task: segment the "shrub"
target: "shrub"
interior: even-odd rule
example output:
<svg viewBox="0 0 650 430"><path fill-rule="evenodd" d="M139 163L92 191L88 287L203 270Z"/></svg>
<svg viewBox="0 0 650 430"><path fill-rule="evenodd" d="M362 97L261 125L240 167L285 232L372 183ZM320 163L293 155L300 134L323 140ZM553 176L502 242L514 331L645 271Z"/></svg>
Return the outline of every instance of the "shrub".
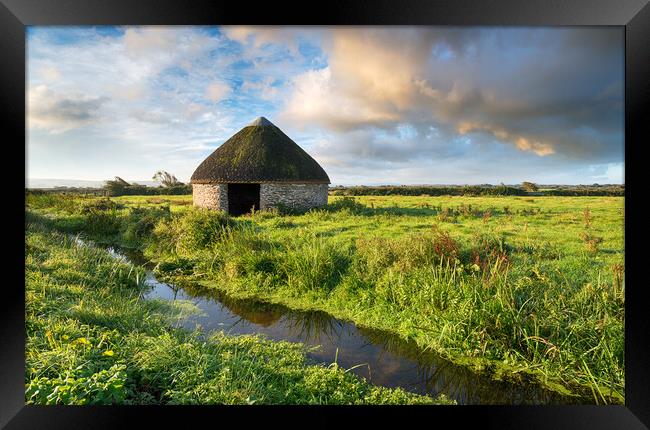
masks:
<svg viewBox="0 0 650 430"><path fill-rule="evenodd" d="M135 207L131 209L122 224L122 238L126 243L135 244L140 243L145 239L149 238L158 222L164 219L168 219L171 215L169 206L165 206L160 208L145 208Z"/></svg>
<svg viewBox="0 0 650 430"><path fill-rule="evenodd" d="M192 207L180 215L174 215L167 219L164 219L156 225L153 231L157 250L162 252L185 253L203 249L220 238L226 230L237 224L227 213Z"/></svg>
<svg viewBox="0 0 650 430"><path fill-rule="evenodd" d="M435 196L451 195L458 196L525 196L529 194L525 188L521 187L512 187L504 185L493 186L489 185L454 186L367 186L337 187L330 189L329 194L334 196L391 195L418 196L422 195ZM612 185L610 186L572 186L539 191L541 195L560 196L624 196L624 185ZM532 191L537 191L532 188L527 187ZM534 187L538 186L530 183Z"/></svg>
<svg viewBox="0 0 650 430"><path fill-rule="evenodd" d="M121 222L116 211L103 211L91 212L85 217L84 222L83 230L91 235L98 236L114 236L118 234L121 228Z"/></svg>
<svg viewBox="0 0 650 430"><path fill-rule="evenodd" d="M475 196L523 195L527 195L526 191L520 188L510 187L504 185L494 186L483 186L478 185L474 186L371 186L342 187L330 190L330 195L343 196L382 195L394 195L417 196L423 195L434 196L450 195Z"/></svg>
<svg viewBox="0 0 650 430"><path fill-rule="evenodd" d="M101 198L97 199L92 199L82 204L79 210L80 213L85 215L90 214L94 214L99 212L114 211L123 208L123 205L119 204L108 198Z"/></svg>
<svg viewBox="0 0 650 430"><path fill-rule="evenodd" d="M544 195L553 196L625 196L625 190L623 185L615 185L617 186L601 187L587 187L581 186L562 189L553 189L544 191Z"/></svg>
<svg viewBox="0 0 650 430"><path fill-rule="evenodd" d="M107 181L107 183L103 189L107 196L138 195L186 195L192 193L192 188L190 184L182 184L165 187L153 187L137 184L127 184L127 185L116 183L113 181Z"/></svg>
<svg viewBox="0 0 650 430"><path fill-rule="evenodd" d="M526 182L522 182L521 187L526 191L530 192L534 192L538 191L538 187L535 183L524 181Z"/></svg>

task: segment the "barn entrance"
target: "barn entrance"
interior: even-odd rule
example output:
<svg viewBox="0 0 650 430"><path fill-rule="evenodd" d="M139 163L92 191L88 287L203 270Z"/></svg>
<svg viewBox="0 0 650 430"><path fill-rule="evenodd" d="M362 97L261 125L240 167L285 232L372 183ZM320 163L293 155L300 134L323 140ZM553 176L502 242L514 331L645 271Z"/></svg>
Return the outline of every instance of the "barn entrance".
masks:
<svg viewBox="0 0 650 430"><path fill-rule="evenodd" d="M250 213L252 209L259 210L260 206L260 184L228 184L228 212L232 215L240 215Z"/></svg>

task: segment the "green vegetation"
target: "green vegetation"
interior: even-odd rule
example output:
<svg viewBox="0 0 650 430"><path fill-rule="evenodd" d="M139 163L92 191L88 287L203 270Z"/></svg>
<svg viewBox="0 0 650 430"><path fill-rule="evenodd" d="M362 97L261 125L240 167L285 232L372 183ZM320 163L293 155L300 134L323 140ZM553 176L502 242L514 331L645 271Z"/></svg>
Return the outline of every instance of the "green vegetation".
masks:
<svg viewBox="0 0 650 430"><path fill-rule="evenodd" d="M207 337L171 327L170 322L192 311L190 304L139 299L144 287L144 269L113 259L106 251L81 245L69 236L50 230L47 220L28 213L26 228L26 403L31 404L366 404L452 404L444 396L436 400L394 389L372 386L334 364L327 367L311 365L306 361L304 345L272 341L256 336L229 337L218 331ZM84 212L87 218L97 217L97 212ZM139 218L131 212L123 221Z"/></svg>
<svg viewBox="0 0 650 430"><path fill-rule="evenodd" d="M165 171L158 171L153 177L153 179L160 182L162 186L156 187L150 187L134 183L132 184L127 182L120 177L116 177L112 180L106 181L102 189L105 195L110 196L137 195L180 195L191 194L192 190L190 185L178 181L175 176Z"/></svg>
<svg viewBox="0 0 650 430"><path fill-rule="evenodd" d="M533 378L548 388L589 398L598 403L622 403L624 394L624 295L623 199L619 197L487 197L367 196L356 198L332 196L328 208L283 217L276 212L258 212L238 218L191 207L191 197L173 196L156 199L131 195L112 199L118 206L98 212L81 213L80 204L35 195L27 197L32 216L50 227L69 232L84 232L96 240L139 248L157 263L160 276L180 276L238 297L252 297L301 309L318 309L363 326L394 332L455 362L494 376L515 381ZM88 196L79 202L96 200Z"/></svg>
<svg viewBox="0 0 650 430"><path fill-rule="evenodd" d="M539 190L538 186L534 183L526 181L522 182L521 186L525 191L530 192L535 192Z"/></svg>
<svg viewBox="0 0 650 430"><path fill-rule="evenodd" d="M330 190L330 195L341 196L449 196L536 196L542 195L551 196L624 196L625 190L624 185L600 185L596 184L590 185L562 186L546 186L541 190L538 185L529 182L524 182L519 186L507 186L502 184L497 186L489 185L471 185L461 186L457 185L443 186L369 186L335 187Z"/></svg>
<svg viewBox="0 0 650 430"><path fill-rule="evenodd" d="M484 185L460 186L456 185L444 186L360 186L350 187L338 186L330 189L330 196L386 196L390 195L399 196L527 196L625 196L625 189L623 185L604 185L546 186L541 190L537 184L525 182L520 186ZM121 184L121 177L114 180L106 181L104 188L57 187L53 189L42 189L29 191L39 193L105 195L113 196L174 195L188 195L192 193L191 185L187 184L177 183L159 187L149 187L137 184Z"/></svg>

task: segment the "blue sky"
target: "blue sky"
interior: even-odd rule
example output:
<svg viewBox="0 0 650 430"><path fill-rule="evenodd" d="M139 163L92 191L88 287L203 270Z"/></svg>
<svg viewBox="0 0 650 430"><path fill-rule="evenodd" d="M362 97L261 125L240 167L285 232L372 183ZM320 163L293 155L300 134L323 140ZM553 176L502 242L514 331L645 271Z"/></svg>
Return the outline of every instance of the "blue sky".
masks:
<svg viewBox="0 0 650 430"><path fill-rule="evenodd" d="M150 180L154 172L163 168L186 182L200 162L240 128L259 116L266 116L322 164L334 184L458 184L539 182L572 184L623 183L624 116L623 111L624 77L623 30L603 27L517 28L480 27L144 27L29 27L27 34L27 169L28 179L45 178L103 180L118 176L132 180Z"/></svg>

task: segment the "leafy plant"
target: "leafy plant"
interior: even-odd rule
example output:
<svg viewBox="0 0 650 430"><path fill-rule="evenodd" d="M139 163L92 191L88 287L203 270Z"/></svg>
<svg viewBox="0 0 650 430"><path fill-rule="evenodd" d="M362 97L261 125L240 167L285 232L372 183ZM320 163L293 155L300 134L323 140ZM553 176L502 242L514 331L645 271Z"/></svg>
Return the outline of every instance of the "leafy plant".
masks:
<svg viewBox="0 0 650 430"><path fill-rule="evenodd" d="M27 404L63 405L103 405L123 403L127 396L127 390L125 386L127 381L126 366L122 364L117 364L88 376L77 376L75 371L69 371L63 376L51 378L41 377L30 380L27 385L25 394Z"/></svg>

